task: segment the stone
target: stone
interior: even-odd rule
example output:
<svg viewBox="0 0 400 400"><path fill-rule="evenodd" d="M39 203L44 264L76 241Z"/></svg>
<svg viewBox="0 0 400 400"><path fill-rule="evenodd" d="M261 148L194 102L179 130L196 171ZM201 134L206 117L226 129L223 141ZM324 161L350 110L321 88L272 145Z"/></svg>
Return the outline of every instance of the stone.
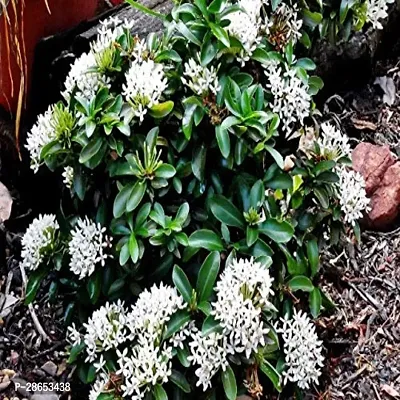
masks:
<svg viewBox="0 0 400 400"><path fill-rule="evenodd" d="M59 400L60 398L61 397L54 393L39 393L41 394L35 393L31 398L30 400Z"/></svg>
<svg viewBox="0 0 400 400"><path fill-rule="evenodd" d="M397 162L386 170L381 184L373 194L371 198L371 210L368 216L371 226L378 229L384 229L390 226L399 215L400 207L400 162Z"/></svg>
<svg viewBox="0 0 400 400"><path fill-rule="evenodd" d="M387 169L396 162L394 157L390 150L389 146L379 146L368 143L360 143L354 150L352 154L353 169L361 173L366 181L366 191L368 196L371 196L379 186Z"/></svg>
<svg viewBox="0 0 400 400"><path fill-rule="evenodd" d="M360 143L352 153L353 169L361 173L366 181L366 188L367 196L371 198L370 209L366 221L370 228L381 230L389 229L400 213L400 163L390 151L389 146L379 146L368 143Z"/></svg>
<svg viewBox="0 0 400 400"><path fill-rule="evenodd" d="M57 368L58 368L56 364L55 363L51 361L48 361L40 368L44 371L49 375L51 376L55 376L57 372Z"/></svg>
<svg viewBox="0 0 400 400"><path fill-rule="evenodd" d="M27 381L17 375L15 375L11 380L14 384L15 385L15 389L18 393L24 397L29 397L29 393L27 392L26 387Z"/></svg>

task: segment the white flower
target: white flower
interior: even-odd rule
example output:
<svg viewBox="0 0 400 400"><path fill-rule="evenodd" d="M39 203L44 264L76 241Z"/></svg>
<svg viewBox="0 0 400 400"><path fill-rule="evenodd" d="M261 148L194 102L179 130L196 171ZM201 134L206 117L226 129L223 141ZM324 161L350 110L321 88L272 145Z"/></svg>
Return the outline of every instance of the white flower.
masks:
<svg viewBox="0 0 400 400"><path fill-rule="evenodd" d="M238 11L228 14L224 19L230 21L230 24L225 28L230 35L236 38L241 42L243 49L239 54L238 59L242 65L249 60L253 52L262 38L261 34L262 30L261 7L264 2L263 0L239 0L238 5L245 11Z"/></svg>
<svg viewBox="0 0 400 400"><path fill-rule="evenodd" d="M22 250L21 254L23 267L32 270L36 270L44 260L46 256L50 255L54 248L55 242L55 236L59 228L55 215L41 215L31 223L28 228L22 239Z"/></svg>
<svg viewBox="0 0 400 400"><path fill-rule="evenodd" d="M330 123L323 123L321 126L321 131L320 135L317 140L318 145L320 149L320 155L328 160L332 160L336 161L343 157L351 157L351 148L349 142L349 138L343 134Z"/></svg>
<svg viewBox="0 0 400 400"><path fill-rule="evenodd" d="M153 60L140 61L134 61L126 74L126 84L123 85L123 95L130 104L136 117L143 121L144 117L147 112L147 109L157 105L163 92L167 86L167 80L164 73L162 65L154 62Z"/></svg>
<svg viewBox="0 0 400 400"><path fill-rule="evenodd" d="M308 84L298 77L296 70L286 65L284 70L279 62L272 60L269 64L264 66L265 70L265 74L268 80L267 87L270 91L273 97L271 104L272 111L278 114L283 125L283 129L288 136L296 123L302 124L304 119L309 116L311 105L311 97L308 91Z"/></svg>
<svg viewBox="0 0 400 400"><path fill-rule="evenodd" d="M302 35L300 31L303 23L302 19L298 17L298 5L289 6L287 3L281 3L273 15L268 25L268 36L271 43L282 49L290 42L295 43Z"/></svg>
<svg viewBox="0 0 400 400"><path fill-rule="evenodd" d="M92 362L96 360L98 354L112 349L116 349L120 344L126 342L126 333L125 326L126 310L122 302L118 301L117 303L111 304L108 303L104 306L94 312L88 322L82 325L85 327L84 342L86 346L85 350L87 354L86 362Z"/></svg>
<svg viewBox="0 0 400 400"><path fill-rule="evenodd" d="M100 395L106 391L106 388L110 380L106 373L101 373L97 378L90 391L88 400L97 400Z"/></svg>
<svg viewBox="0 0 400 400"><path fill-rule="evenodd" d="M111 247L111 238L107 237L104 233L106 229L99 224L91 221L86 217L85 219L79 218L76 226L72 232L72 238L69 244L69 253L71 257L70 266L71 271L82 279L90 275L94 272L96 264L100 263L103 267L107 258L111 256L104 253L104 249L107 247Z"/></svg>
<svg viewBox="0 0 400 400"><path fill-rule="evenodd" d="M369 212L369 207L370 199L367 197L365 187L365 180L361 174L352 170L347 170L344 166L338 170L340 179L339 184L339 198L342 212L344 213L344 221L354 226L358 219L362 218L363 212Z"/></svg>
<svg viewBox="0 0 400 400"><path fill-rule="evenodd" d="M162 338L168 322L173 314L187 306L182 297L177 293L176 289L169 286L165 286L161 283L159 287L155 285L141 293L131 312L126 315L126 326L130 332L126 337L136 344L117 352L118 356L119 374L124 375L124 383L122 387L125 396L130 396L134 399L141 399L154 385L167 382L171 373L173 355L171 342L184 340L191 330L191 325L186 325L170 340L162 343Z"/></svg>
<svg viewBox="0 0 400 400"><path fill-rule="evenodd" d="M74 171L73 167L69 166L66 166L62 174L63 178L64 178L63 181L67 188L71 189L73 184L74 175Z"/></svg>
<svg viewBox="0 0 400 400"><path fill-rule="evenodd" d="M388 4L394 3L394 0L367 0L367 19L372 25L374 29L383 29L381 21L388 17Z"/></svg>
<svg viewBox="0 0 400 400"><path fill-rule="evenodd" d="M191 57L184 66L184 75L190 79L187 79L183 77L181 79L183 83L187 86L195 93L200 96L204 96L211 92L216 95L220 88L218 81L217 70L212 66L211 68L203 67Z"/></svg>
<svg viewBox="0 0 400 400"><path fill-rule="evenodd" d="M69 343L71 343L72 346L76 346L80 344L81 344L82 340L81 335L77 329L74 323L72 323L72 325L68 327L67 332L67 339Z"/></svg>
<svg viewBox="0 0 400 400"><path fill-rule="evenodd" d="M103 369L103 368L106 364L106 360L104 358L103 353L102 355L101 353L99 358L96 362L92 363L96 370L96 372L98 372Z"/></svg>
<svg viewBox="0 0 400 400"><path fill-rule="evenodd" d="M40 154L41 155L42 148L51 142L56 139L56 132L53 126L52 120L53 118L53 106L50 106L46 112L38 117L36 124L32 127L31 131L27 134L27 143L25 147L29 151L31 160L31 168L36 174L41 164Z"/></svg>
<svg viewBox="0 0 400 400"><path fill-rule="evenodd" d="M130 337L132 341L137 337L144 335L151 337L159 335L163 333L164 326L175 312L187 306L182 297L177 293L176 289L162 283L158 286L154 284L149 290L147 289L142 292L132 310L127 316L127 326L131 333Z"/></svg>
<svg viewBox="0 0 400 400"><path fill-rule="evenodd" d="M295 310L292 319L281 318L282 323L282 327L278 328L277 332L282 334L282 338L284 343L284 348L286 369L283 373L285 385L288 381L297 383L300 389L308 389L311 382L318 383L318 379L321 374L320 368L323 366L322 343L318 338L314 326L306 314L301 311L299 313Z"/></svg>
<svg viewBox="0 0 400 400"><path fill-rule="evenodd" d="M128 397L134 399L140 399L157 384L167 383L172 372L172 348L164 346L161 349L154 341L150 341L143 337L138 337L138 343L131 348L128 356L128 347L122 352L117 349L118 363L120 370L117 372L124 377L124 382L121 388L124 392L124 397Z"/></svg>
<svg viewBox="0 0 400 400"><path fill-rule="evenodd" d="M258 347L265 344L264 336L270 331L264 324L261 317L262 309L270 310L274 308L270 301L271 296L273 295L272 286L273 278L270 278L269 269L252 260L238 259L227 265L220 279L217 283L215 290L217 297L216 302L212 303L212 309L211 313L223 328L223 333L228 339L228 346L232 354L237 353L244 353L248 359L252 352L257 350Z"/></svg>
<svg viewBox="0 0 400 400"><path fill-rule="evenodd" d="M96 94L99 89L104 86L110 88L110 79L96 70L97 66L95 54L91 51L89 53L85 53L74 62L66 79L65 86L65 91L61 94L68 102L74 90L76 89L78 94L88 101L90 101Z"/></svg>
<svg viewBox="0 0 400 400"><path fill-rule="evenodd" d="M190 350L190 355L187 360L198 367L195 371L195 374L198 378L196 385L197 386L203 385L203 391L206 391L211 386L211 379L220 369L225 370L228 365L227 357L229 352L227 341L228 341L227 337L222 334L214 332L204 337L201 332L199 331L193 333L189 344Z"/></svg>

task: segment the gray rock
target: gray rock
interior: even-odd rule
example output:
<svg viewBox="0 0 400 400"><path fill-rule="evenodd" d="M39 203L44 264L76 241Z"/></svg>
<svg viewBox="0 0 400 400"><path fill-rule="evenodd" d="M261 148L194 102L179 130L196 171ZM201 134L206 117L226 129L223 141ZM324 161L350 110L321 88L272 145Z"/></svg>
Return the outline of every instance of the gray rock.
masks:
<svg viewBox="0 0 400 400"><path fill-rule="evenodd" d="M60 396L54 393L35 393L31 398L30 400L59 400Z"/></svg>
<svg viewBox="0 0 400 400"><path fill-rule="evenodd" d="M57 372L57 368L58 368L56 364L55 363L51 361L48 361L40 368L44 371L49 375L51 376L55 376Z"/></svg>
<svg viewBox="0 0 400 400"><path fill-rule="evenodd" d="M26 389L26 384L27 384L26 380L23 379L17 375L16 375L10 380L14 383L15 387L15 390L24 397L25 397L29 398L30 396Z"/></svg>

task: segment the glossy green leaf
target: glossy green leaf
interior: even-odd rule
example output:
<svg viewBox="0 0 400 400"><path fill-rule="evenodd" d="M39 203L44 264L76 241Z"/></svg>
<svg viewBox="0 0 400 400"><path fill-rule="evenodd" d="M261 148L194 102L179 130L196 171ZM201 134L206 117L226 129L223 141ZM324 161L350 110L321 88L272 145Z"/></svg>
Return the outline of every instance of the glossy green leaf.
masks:
<svg viewBox="0 0 400 400"><path fill-rule="evenodd" d="M221 222L228 226L232 226L240 228L244 230L246 225L243 215L232 202L225 197L221 195L216 195L211 198L209 203L212 212L215 217Z"/></svg>
<svg viewBox="0 0 400 400"><path fill-rule="evenodd" d="M314 289L310 292L309 297L309 304L311 313L314 318L317 318L319 315L321 310L322 300L321 293L319 289L320 288L314 287Z"/></svg>
<svg viewBox="0 0 400 400"><path fill-rule="evenodd" d="M146 191L147 186L145 182L143 182L137 181L133 186L126 204L126 212L130 212L136 209L139 205L143 198Z"/></svg>
<svg viewBox="0 0 400 400"><path fill-rule="evenodd" d="M163 118L170 114L174 107L174 102L172 101L168 101L154 105L152 108L149 109L149 115L154 118L159 119Z"/></svg>
<svg viewBox="0 0 400 400"><path fill-rule="evenodd" d="M313 277L318 273L319 267L319 253L318 244L317 240L314 239L307 242L307 255L311 270L311 277Z"/></svg>
<svg viewBox="0 0 400 400"><path fill-rule="evenodd" d="M79 162L82 164L86 163L98 153L104 143L102 138L96 138L92 140L82 149L79 159Z"/></svg>
<svg viewBox="0 0 400 400"><path fill-rule="evenodd" d="M228 400L236 400L237 396L237 389L236 378L234 373L231 367L228 365L225 370L226 371L222 371L221 376L222 381L225 393L226 396Z"/></svg>
<svg viewBox="0 0 400 400"><path fill-rule="evenodd" d="M183 374L178 371L173 369L170 376L169 375L169 380L172 382L177 386L185 393L190 393L191 389L190 385L186 378Z"/></svg>
<svg viewBox="0 0 400 400"><path fill-rule="evenodd" d="M300 291L309 292L313 291L314 287L311 281L308 277L300 275L293 277L288 283L288 287L294 292L300 290Z"/></svg>
<svg viewBox="0 0 400 400"><path fill-rule="evenodd" d="M24 304L27 305L31 303L35 298L38 290L43 279L47 274L48 273L47 269L43 268L39 268L39 269L33 271L30 275L28 281L26 290L26 294Z"/></svg>
<svg viewBox="0 0 400 400"><path fill-rule="evenodd" d="M207 256L200 269L198 276L196 288L198 302L200 303L209 299L213 291L215 282L220 268L220 255L218 251L214 251Z"/></svg>
<svg viewBox="0 0 400 400"><path fill-rule="evenodd" d="M188 304L190 304L192 299L193 289L185 273L179 266L175 265L173 271L172 278L175 285L178 290L184 299Z"/></svg>
<svg viewBox="0 0 400 400"><path fill-rule="evenodd" d="M193 248L202 248L211 251L222 251L224 248L221 238L214 232L206 229L202 229L195 232L189 237L189 246Z"/></svg>
<svg viewBox="0 0 400 400"><path fill-rule="evenodd" d="M220 125L219 125L217 126L216 127L216 136L218 145L221 152L224 158L228 158L230 153L231 148L230 141L230 137L228 131Z"/></svg>
<svg viewBox="0 0 400 400"><path fill-rule="evenodd" d="M190 313L186 310L180 310L173 314L167 324L166 329L163 336L164 340L169 338L179 331L183 326L183 325L189 321L190 321Z"/></svg>
<svg viewBox="0 0 400 400"><path fill-rule="evenodd" d="M268 218L258 226L259 232L266 235L270 238L277 243L286 243L290 241L294 234L294 229L291 224L285 221L280 222L277 220L272 218Z"/></svg>
<svg viewBox="0 0 400 400"><path fill-rule="evenodd" d="M160 384L156 384L153 389L153 392L155 400L168 400L168 398L167 394L165 390Z"/></svg>
<svg viewBox="0 0 400 400"><path fill-rule="evenodd" d="M278 372L271 364L269 361L264 359L262 363L260 365L260 370L267 376L274 386L276 390L280 393L282 391L281 382L281 376Z"/></svg>

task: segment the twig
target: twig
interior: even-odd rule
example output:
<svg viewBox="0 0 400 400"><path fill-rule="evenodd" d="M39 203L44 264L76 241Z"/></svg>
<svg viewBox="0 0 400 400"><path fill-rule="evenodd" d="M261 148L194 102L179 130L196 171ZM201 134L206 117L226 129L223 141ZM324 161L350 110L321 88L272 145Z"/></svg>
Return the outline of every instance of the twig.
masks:
<svg viewBox="0 0 400 400"><path fill-rule="evenodd" d="M379 311L383 310L383 308L381 304L370 295L362 290L363 289L358 288L353 284L349 281L347 281L347 284L355 290L359 295L362 298L369 303L375 308Z"/></svg>
<svg viewBox="0 0 400 400"><path fill-rule="evenodd" d="M379 394L379 392L378 392L376 387L374 383L372 383L372 387L373 387L375 393L378 400L382 400L381 396Z"/></svg>
<svg viewBox="0 0 400 400"><path fill-rule="evenodd" d="M355 379L364 372L364 370L369 366L366 364L364 364L360 369L351 375L343 382L343 386L347 385L348 384ZM341 388L344 389L344 388L345 387Z"/></svg>
<svg viewBox="0 0 400 400"><path fill-rule="evenodd" d="M44 330L39 321L36 314L32 304L28 304L28 309L31 315L31 317L38 332L42 337L44 341L50 341L50 339ZM23 263L19 263L19 266L21 271L21 275L23 283L24 288L23 291L23 296L25 296L26 289L27 285L27 281L25 269L23 265Z"/></svg>

